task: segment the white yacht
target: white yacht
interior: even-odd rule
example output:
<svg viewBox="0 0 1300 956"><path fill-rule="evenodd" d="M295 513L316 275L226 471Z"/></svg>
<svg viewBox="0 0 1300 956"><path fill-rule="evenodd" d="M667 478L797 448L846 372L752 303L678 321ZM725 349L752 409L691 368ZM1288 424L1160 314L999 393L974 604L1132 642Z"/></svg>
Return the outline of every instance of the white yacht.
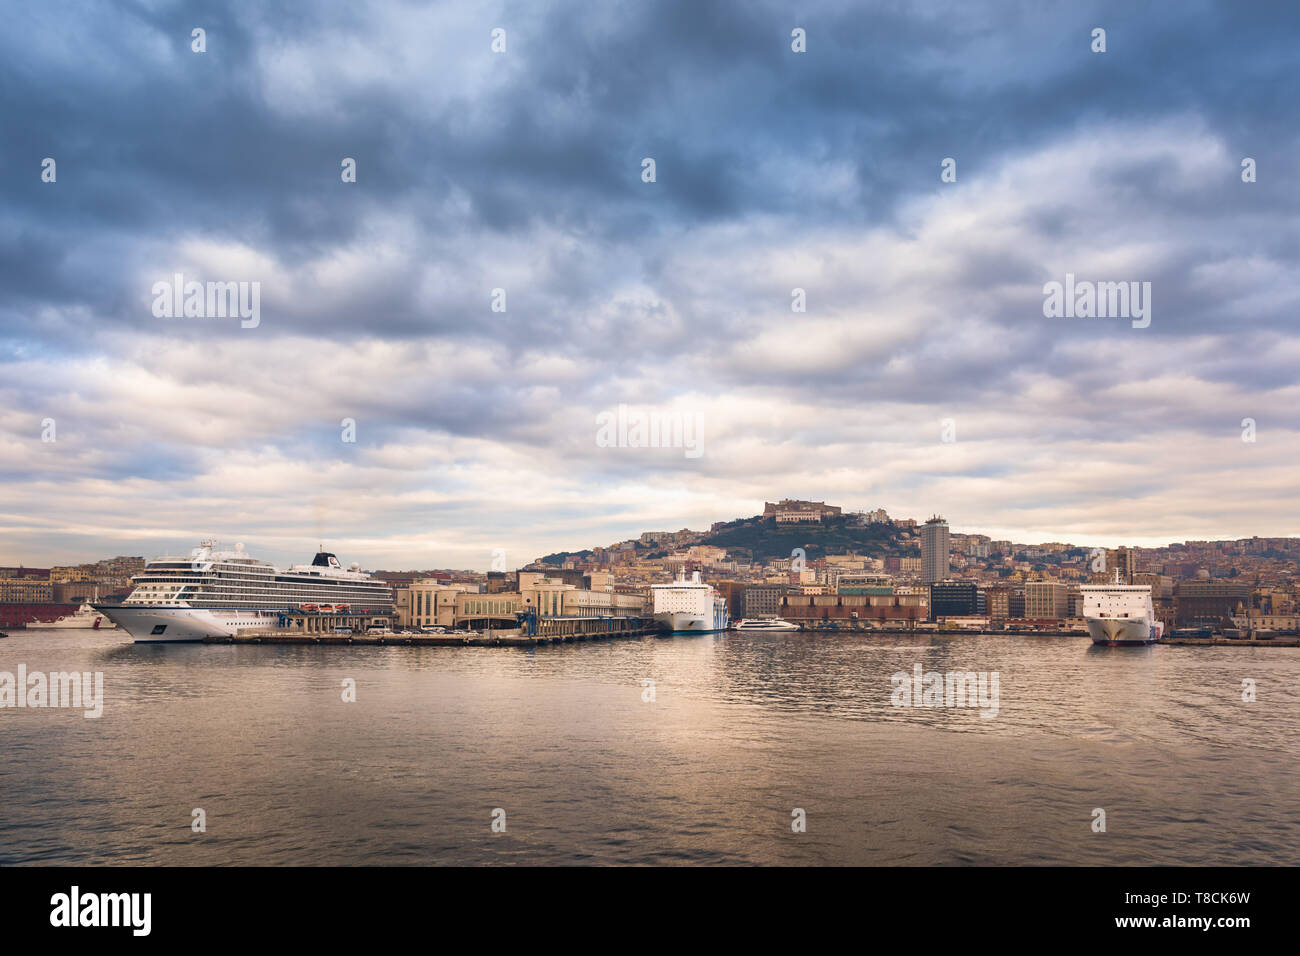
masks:
<svg viewBox="0 0 1300 956"><path fill-rule="evenodd" d="M800 630L799 625L779 618L760 618L758 619L744 619L734 623L731 628L738 631L745 631L756 632L760 631L769 632L791 632Z"/></svg>
<svg viewBox="0 0 1300 956"><path fill-rule="evenodd" d="M1082 598L1082 611L1094 644L1110 646L1142 645L1155 643L1163 635L1163 623L1155 618L1150 585L1128 585L1116 583L1105 585L1085 585L1080 587Z"/></svg>
<svg viewBox="0 0 1300 956"><path fill-rule="evenodd" d="M58 617L55 621L36 625L41 628L76 628L99 629L112 629L118 626L102 612L97 610L89 603L83 603L75 613Z"/></svg>
<svg viewBox="0 0 1300 956"><path fill-rule="evenodd" d="M282 613L313 605L359 613L392 614L393 596L388 585L371 577L355 563L345 570L334 554L320 550L309 565L295 565L282 569L246 554L241 543L232 550L221 550L214 541L203 541L185 557L161 557L147 563L144 571L132 577L133 591L121 605L98 605L94 607L126 630L136 642L196 642L208 637L234 636L241 631L278 625Z"/></svg>
<svg viewBox="0 0 1300 956"><path fill-rule="evenodd" d="M710 585L702 581L699 572L695 571L688 581L683 571L672 584L651 585L654 596L653 617L663 628L675 633L688 633L722 631L727 628L728 617L725 599Z"/></svg>

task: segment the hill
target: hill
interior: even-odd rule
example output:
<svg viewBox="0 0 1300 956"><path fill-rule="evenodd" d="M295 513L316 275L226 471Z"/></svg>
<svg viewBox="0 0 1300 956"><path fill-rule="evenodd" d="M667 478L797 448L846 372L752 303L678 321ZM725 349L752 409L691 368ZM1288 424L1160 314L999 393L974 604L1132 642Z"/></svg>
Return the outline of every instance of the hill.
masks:
<svg viewBox="0 0 1300 956"><path fill-rule="evenodd" d="M875 557L894 555L920 556L917 542L906 531L891 524L859 524L855 516L831 516L819 523L779 524L770 515L735 520L706 534L700 543L725 548L738 557L746 555L758 562L776 559L790 558L794 549L802 547L808 560L815 560L830 554L854 553Z"/></svg>
<svg viewBox="0 0 1300 956"><path fill-rule="evenodd" d="M725 548L732 557L761 563L769 560L790 558L795 548L802 548L806 559L815 560L830 554L854 553L870 557L899 556L919 556L919 540L891 523L861 524L857 515L830 515L820 523L778 524L774 516L760 515L728 522L702 534L695 543ZM570 557L581 560L592 557L592 550L553 553L537 559L541 563L557 567ZM634 539L633 545L638 558L650 559L666 557L667 552L659 546L643 544Z"/></svg>

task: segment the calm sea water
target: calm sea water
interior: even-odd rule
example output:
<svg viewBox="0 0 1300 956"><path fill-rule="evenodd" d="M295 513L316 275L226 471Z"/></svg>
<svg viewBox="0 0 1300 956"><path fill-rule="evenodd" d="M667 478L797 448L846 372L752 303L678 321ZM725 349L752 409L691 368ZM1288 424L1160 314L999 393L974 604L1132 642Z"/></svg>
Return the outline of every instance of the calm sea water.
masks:
<svg viewBox="0 0 1300 956"><path fill-rule="evenodd" d="M106 702L99 720L66 710L0 709L0 863L251 864L1295 864L1300 856L1299 649L1189 648L1099 649L1082 638L739 635L665 638L520 649L132 645L113 632L28 630L0 641L0 671L103 671ZM891 673L923 669L999 672L999 710L991 720L977 710L891 707ZM195 807L206 811L207 833L190 830ZM1106 810L1106 833L1092 832L1094 807ZM342 702L342 681L356 680L356 703ZM791 831L795 807L806 812L806 833ZM1256 681L1256 702L1241 701L1245 677ZM491 832L494 808L505 810L505 833ZM645 680L654 680L654 702L643 701Z"/></svg>

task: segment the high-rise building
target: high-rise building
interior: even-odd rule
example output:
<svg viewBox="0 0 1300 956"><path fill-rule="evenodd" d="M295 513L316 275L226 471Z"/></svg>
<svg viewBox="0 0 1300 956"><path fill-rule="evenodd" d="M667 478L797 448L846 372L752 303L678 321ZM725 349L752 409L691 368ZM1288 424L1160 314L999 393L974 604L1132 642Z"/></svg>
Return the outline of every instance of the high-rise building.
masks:
<svg viewBox="0 0 1300 956"><path fill-rule="evenodd" d="M928 585L943 581L948 577L950 568L950 537L949 526L943 518L936 515L926 522L922 529L921 542L922 557L921 561L922 581Z"/></svg>

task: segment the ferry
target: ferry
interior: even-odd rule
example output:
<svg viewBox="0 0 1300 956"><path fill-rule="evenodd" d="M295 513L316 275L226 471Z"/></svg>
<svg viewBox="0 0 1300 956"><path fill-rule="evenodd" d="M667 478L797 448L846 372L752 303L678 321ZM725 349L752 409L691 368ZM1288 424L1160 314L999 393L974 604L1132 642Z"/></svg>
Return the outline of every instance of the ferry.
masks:
<svg viewBox="0 0 1300 956"><path fill-rule="evenodd" d="M1108 646L1135 646L1153 644L1163 635L1163 623L1155 618L1150 585L1128 585L1115 583L1106 585L1085 585L1080 587L1082 598L1082 612L1094 644Z"/></svg>
<svg viewBox="0 0 1300 956"><path fill-rule="evenodd" d="M800 630L799 625L777 618L765 618L761 619L743 619L731 625L733 630L755 632L759 631L770 632L791 632Z"/></svg>
<svg viewBox="0 0 1300 956"><path fill-rule="evenodd" d="M702 581L697 570L688 581L683 571L672 584L651 585L654 597L653 617L663 629L673 633L698 633L724 631L728 625L728 616L725 599L710 585Z"/></svg>
<svg viewBox="0 0 1300 956"><path fill-rule="evenodd" d="M280 568L246 554L242 543L227 551L210 540L201 542L187 557L163 556L147 563L144 571L132 577L133 591L121 605L94 605L95 609L126 630L137 643L197 642L209 637L229 637L250 629L275 627L284 613L315 604L319 608L355 607L368 613L389 615L394 608L391 588L354 564L345 569L334 554L319 550L310 564Z"/></svg>

